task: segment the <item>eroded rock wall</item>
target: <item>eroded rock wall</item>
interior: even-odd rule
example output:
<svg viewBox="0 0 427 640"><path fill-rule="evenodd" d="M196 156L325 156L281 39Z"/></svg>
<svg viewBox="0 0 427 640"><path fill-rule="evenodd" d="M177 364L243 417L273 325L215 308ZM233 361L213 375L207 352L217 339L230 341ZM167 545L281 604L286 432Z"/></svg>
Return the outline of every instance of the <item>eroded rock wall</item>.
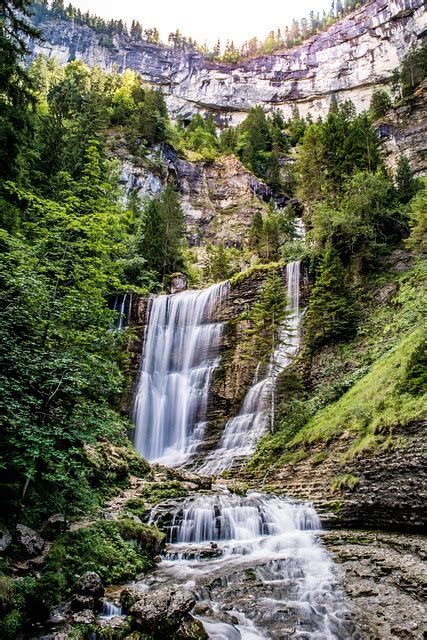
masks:
<svg viewBox="0 0 427 640"><path fill-rule="evenodd" d="M103 46L99 35L89 28L64 21L50 21L42 26L45 42L31 44L32 56L42 52L49 57L56 57L62 64L78 58L109 70L115 65L120 70L130 68L139 72L146 81L164 89L172 116L189 117L199 110L215 112L226 120L240 121L254 104L262 104L268 110L278 108L289 116L292 105L297 104L303 114L310 111L314 117L326 114L332 93L340 100L351 99L359 110L367 108L373 89L389 84L393 70L398 66L411 45L418 41L427 28L427 17L423 0L374 0L292 50L252 59L246 62L234 65L206 61L199 53L141 43L134 43L127 37L115 36L111 47Z"/></svg>

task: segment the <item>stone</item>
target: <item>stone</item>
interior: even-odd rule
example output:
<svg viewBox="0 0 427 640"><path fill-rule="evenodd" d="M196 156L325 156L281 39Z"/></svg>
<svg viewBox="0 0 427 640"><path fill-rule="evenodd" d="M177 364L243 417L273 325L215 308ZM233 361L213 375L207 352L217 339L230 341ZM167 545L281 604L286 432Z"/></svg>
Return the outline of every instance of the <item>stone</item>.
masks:
<svg viewBox="0 0 427 640"><path fill-rule="evenodd" d="M19 523L16 527L16 533L18 542L25 551L27 555L31 556L35 556L39 554L44 550L45 542L41 536L37 532L30 528Z"/></svg>
<svg viewBox="0 0 427 640"><path fill-rule="evenodd" d="M177 631L175 636L176 640L208 640L208 635L201 621L196 619L191 616L187 616L181 623Z"/></svg>
<svg viewBox="0 0 427 640"><path fill-rule="evenodd" d="M177 293L186 290L188 287L188 279L186 275L182 273L176 273L171 275L170 290L171 294Z"/></svg>
<svg viewBox="0 0 427 640"><path fill-rule="evenodd" d="M125 612L129 612L133 605L140 599L144 592L134 587L126 587L121 591L120 596L120 603L122 607Z"/></svg>
<svg viewBox="0 0 427 640"><path fill-rule="evenodd" d="M184 589L178 589L165 587L152 592L142 593L137 602L131 607L130 612L138 629L145 633L151 633L156 638L164 638L173 633L178 629L182 621L191 610L195 603L194 595L190 592Z"/></svg>
<svg viewBox="0 0 427 640"><path fill-rule="evenodd" d="M85 610L93 610L95 607L95 601L93 597L89 595L74 594L71 599L71 609L74 613L79 612Z"/></svg>
<svg viewBox="0 0 427 640"><path fill-rule="evenodd" d="M97 573L88 571L83 574L79 578L76 582L73 588L74 593L86 596L90 596L96 600L98 600L104 596L104 587L102 581L100 577Z"/></svg>
<svg viewBox="0 0 427 640"><path fill-rule="evenodd" d="M83 624L90 625L95 624L96 620L94 612L88 609L75 613L72 617L72 621L76 624Z"/></svg>
<svg viewBox="0 0 427 640"><path fill-rule="evenodd" d="M65 531L67 527L67 523L62 514L55 514L50 516L46 522L42 526L41 532L45 538L49 540L53 540L56 536Z"/></svg>
<svg viewBox="0 0 427 640"><path fill-rule="evenodd" d="M2 553L8 548L12 541L12 536L11 536L10 532L6 526L2 524L0 524L0 553Z"/></svg>
<svg viewBox="0 0 427 640"><path fill-rule="evenodd" d="M98 619L97 624L103 631L103 638L106 637L105 632L109 631L112 637L116 637L120 632L120 638L123 630L128 624L128 622L124 616L114 616L110 618Z"/></svg>

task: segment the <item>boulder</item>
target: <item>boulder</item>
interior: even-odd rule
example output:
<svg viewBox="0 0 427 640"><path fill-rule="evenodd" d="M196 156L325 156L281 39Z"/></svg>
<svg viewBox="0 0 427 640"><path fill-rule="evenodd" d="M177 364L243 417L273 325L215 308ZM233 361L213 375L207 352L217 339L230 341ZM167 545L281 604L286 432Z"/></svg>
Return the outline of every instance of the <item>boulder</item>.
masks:
<svg viewBox="0 0 427 640"><path fill-rule="evenodd" d="M94 597L89 595L74 594L71 599L70 606L71 604L71 609L74 613L79 612L85 610L94 610L96 605Z"/></svg>
<svg viewBox="0 0 427 640"><path fill-rule="evenodd" d="M191 616L187 616L181 623L181 624L175 635L176 640L208 640L208 635L201 621L196 619Z"/></svg>
<svg viewBox="0 0 427 640"><path fill-rule="evenodd" d="M90 625L95 624L96 620L94 612L88 609L75 613L72 617L73 623L78 624L83 624Z"/></svg>
<svg viewBox="0 0 427 640"><path fill-rule="evenodd" d="M41 536L37 532L30 528L19 523L16 527L16 533L18 542L25 551L27 555L34 556L38 555L42 552L45 545L45 542Z"/></svg>
<svg viewBox="0 0 427 640"><path fill-rule="evenodd" d="M100 577L97 573L88 571L83 574L79 578L76 582L73 588L73 593L86 596L90 596L96 600L98 600L104 596L104 587L102 581Z"/></svg>
<svg viewBox="0 0 427 640"><path fill-rule="evenodd" d="M46 522L42 526L41 533L42 531L43 536L49 540L53 540L56 536L65 531L67 527L67 523L66 520L62 514L55 514L50 516Z"/></svg>
<svg viewBox="0 0 427 640"><path fill-rule="evenodd" d="M120 596L120 603L122 608L125 612L129 612L132 607L142 596L144 592L134 587L126 587L121 591Z"/></svg>
<svg viewBox="0 0 427 640"><path fill-rule="evenodd" d="M12 541L12 537L8 529L5 525L1 524L0 525L0 553L3 553L11 543Z"/></svg>
<svg viewBox="0 0 427 640"><path fill-rule="evenodd" d="M153 592L142 593L137 602L131 607L130 612L135 624L136 628L144 633L152 634L155 639L163 639L168 637L177 631L181 624L195 604L194 594L184 589L168 588L164 587Z"/></svg>

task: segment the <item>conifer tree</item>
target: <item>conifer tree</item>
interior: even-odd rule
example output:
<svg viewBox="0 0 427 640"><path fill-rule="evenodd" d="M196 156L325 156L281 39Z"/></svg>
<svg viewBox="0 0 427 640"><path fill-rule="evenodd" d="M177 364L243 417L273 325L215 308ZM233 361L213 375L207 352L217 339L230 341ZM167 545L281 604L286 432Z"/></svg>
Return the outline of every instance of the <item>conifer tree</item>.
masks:
<svg viewBox="0 0 427 640"><path fill-rule="evenodd" d="M356 327L356 312L353 297L349 285L347 272L342 263L337 250L330 245L324 251L320 264L319 273L312 291L305 323L305 331L309 348L313 350L329 340L335 340L349 337L353 335Z"/></svg>

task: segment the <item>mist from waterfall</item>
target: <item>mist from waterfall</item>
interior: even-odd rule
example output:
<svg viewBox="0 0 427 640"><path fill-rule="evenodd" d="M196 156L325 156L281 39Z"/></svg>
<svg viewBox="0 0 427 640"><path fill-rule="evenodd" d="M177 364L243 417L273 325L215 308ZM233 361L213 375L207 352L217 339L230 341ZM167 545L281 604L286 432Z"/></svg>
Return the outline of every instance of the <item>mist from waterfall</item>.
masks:
<svg viewBox="0 0 427 640"><path fill-rule="evenodd" d="M209 390L212 375L220 360L219 353L223 329L223 324L212 321L227 296L229 283L221 283L200 291L187 291L175 294L153 297L150 301L148 312L149 321L145 332L143 358L134 405L133 418L135 426L134 444L137 450L147 459L172 466L182 465L197 448L203 438Z"/></svg>
<svg viewBox="0 0 427 640"><path fill-rule="evenodd" d="M280 330L276 348L272 354L265 376L259 379L259 367L257 368L254 381L247 393L239 413L228 421L217 449L211 454L209 459L197 470L201 473L210 474L217 474L229 468L237 461L248 458L255 450L257 442L265 432L272 417L271 413L274 409L274 400L272 396L276 382L276 377L284 368L290 364L298 351L300 343L300 261L295 261L288 264L286 268L287 304L287 317Z"/></svg>

